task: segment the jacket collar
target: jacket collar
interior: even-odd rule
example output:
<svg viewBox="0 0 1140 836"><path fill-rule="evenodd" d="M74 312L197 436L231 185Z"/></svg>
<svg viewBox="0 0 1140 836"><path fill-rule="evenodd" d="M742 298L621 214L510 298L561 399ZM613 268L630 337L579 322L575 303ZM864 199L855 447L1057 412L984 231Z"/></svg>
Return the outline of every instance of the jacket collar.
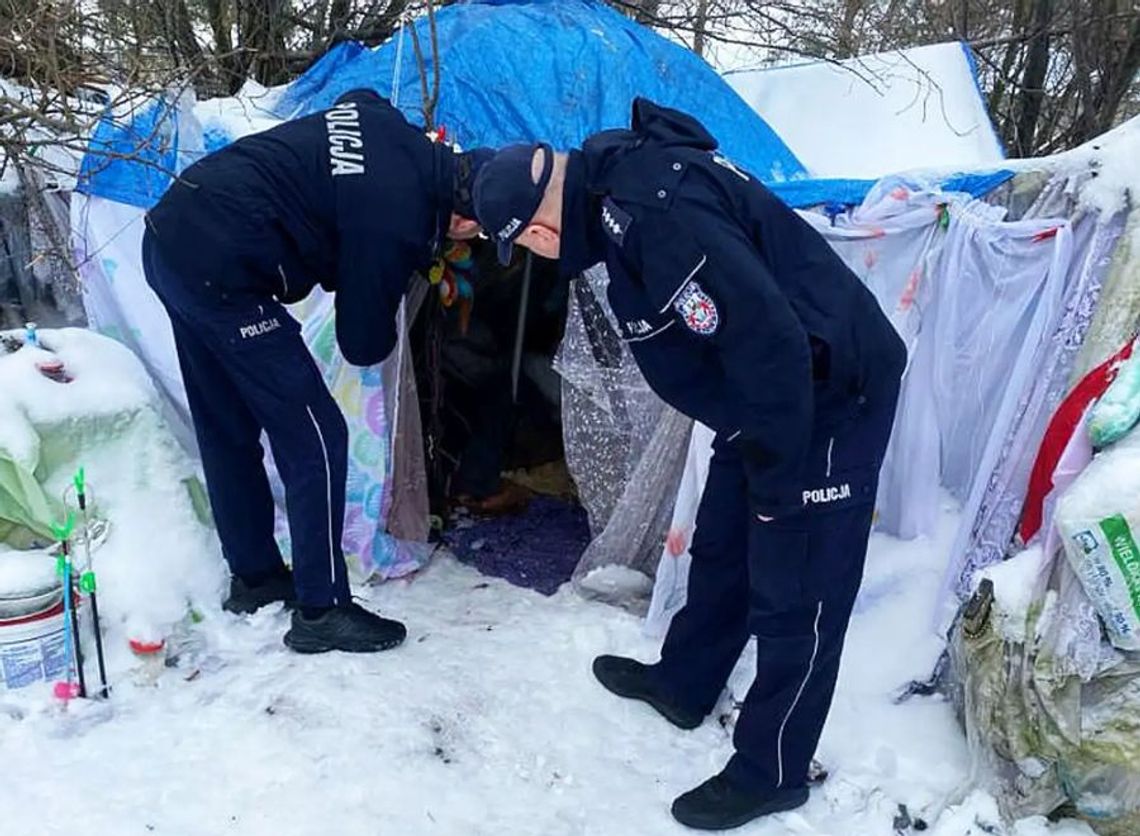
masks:
<svg viewBox="0 0 1140 836"><path fill-rule="evenodd" d="M585 153L575 150L569 153L563 191L563 200L561 234L560 272L565 278L574 277L593 265L605 260L606 250L606 240L600 225L600 203L599 196L591 192L588 182L587 161Z"/></svg>

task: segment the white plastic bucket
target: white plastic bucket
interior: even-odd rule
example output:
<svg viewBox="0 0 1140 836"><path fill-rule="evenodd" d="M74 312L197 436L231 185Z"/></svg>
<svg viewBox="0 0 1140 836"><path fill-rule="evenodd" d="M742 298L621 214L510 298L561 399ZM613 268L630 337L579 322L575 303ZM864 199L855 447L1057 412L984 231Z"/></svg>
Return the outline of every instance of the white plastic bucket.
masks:
<svg viewBox="0 0 1140 836"><path fill-rule="evenodd" d="M52 682L65 674L68 666L63 603L61 601L53 607L26 616L0 621L0 684L8 689L22 688L40 681Z"/></svg>

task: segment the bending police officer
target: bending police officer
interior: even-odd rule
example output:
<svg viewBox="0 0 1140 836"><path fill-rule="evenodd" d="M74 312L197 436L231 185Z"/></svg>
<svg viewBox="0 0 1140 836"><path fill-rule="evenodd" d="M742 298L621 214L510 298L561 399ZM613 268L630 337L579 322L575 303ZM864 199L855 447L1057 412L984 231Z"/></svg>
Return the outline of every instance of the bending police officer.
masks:
<svg viewBox="0 0 1140 836"><path fill-rule="evenodd" d="M724 829L803 804L808 799L807 774L833 695L844 637L861 579L881 461L890 435L906 351L874 298L816 231L753 178L716 152L717 142L696 119L640 98L633 103L632 128L599 133L568 154L555 154L548 145L509 147L483 166L475 182L477 217L508 259L513 242L560 262L564 277L604 261L610 274L607 298L648 385L670 405L716 430L714 454L696 522L687 603L672 621L656 665L614 656L598 657L593 667L599 682L617 695L645 701L679 728L694 729L711 712L751 634L757 638L757 673L734 732L735 753L723 771L674 801L673 815L694 828Z"/></svg>
<svg viewBox="0 0 1140 836"><path fill-rule="evenodd" d="M385 650L404 641L405 627L352 603L342 547L347 469L347 426L285 305L303 299L318 285L335 294L336 339L346 361L364 367L383 361L397 342L397 309L413 271L427 269L445 237L470 237L478 233L470 197L476 167L490 152L457 155L405 121L399 110L370 90L345 93L330 109L242 138L187 168L148 215L143 247L145 275L169 315L218 533L232 577L225 609L243 614L280 600L295 608L285 643L298 652ZM284 485L292 548L292 573L287 569L274 538L274 505L263 463L260 433L266 433Z"/></svg>

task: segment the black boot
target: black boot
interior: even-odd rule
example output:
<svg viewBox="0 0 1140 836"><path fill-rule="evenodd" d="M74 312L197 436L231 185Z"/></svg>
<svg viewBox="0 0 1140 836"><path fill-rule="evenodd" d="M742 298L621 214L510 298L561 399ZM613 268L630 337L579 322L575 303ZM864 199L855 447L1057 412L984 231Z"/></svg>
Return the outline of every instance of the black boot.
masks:
<svg viewBox="0 0 1140 836"><path fill-rule="evenodd" d="M771 789L748 789L734 783L721 773L677 798L672 807L672 814L677 821L691 828L701 830L726 830L739 827L759 817L795 809L808 801L809 792L806 787Z"/></svg>
<svg viewBox="0 0 1140 836"><path fill-rule="evenodd" d="M593 664L594 675L606 689L619 696L646 702L671 723L684 730L696 729L703 722L704 716L696 711L677 705L662 693L649 674L650 667L630 658L604 655L596 658Z"/></svg>
<svg viewBox="0 0 1140 836"><path fill-rule="evenodd" d="M310 654L337 650L362 653L382 651L396 647L403 642L406 636L406 628L399 622L383 618L353 603L331 608L315 618L307 618L301 611L293 611L291 628L284 637L284 643L296 652Z"/></svg>
<svg viewBox="0 0 1140 836"><path fill-rule="evenodd" d="M231 577L229 595L222 605L224 610L236 614L251 614L263 607L274 603L281 602L291 609L295 604L295 591L292 573L286 569L252 583L248 583L239 577Z"/></svg>

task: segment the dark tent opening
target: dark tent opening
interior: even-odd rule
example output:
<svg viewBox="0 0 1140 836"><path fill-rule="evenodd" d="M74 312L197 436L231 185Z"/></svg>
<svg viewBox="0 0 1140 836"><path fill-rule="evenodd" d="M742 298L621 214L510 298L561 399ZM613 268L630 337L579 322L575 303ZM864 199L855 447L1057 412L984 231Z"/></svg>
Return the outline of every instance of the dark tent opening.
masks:
<svg viewBox="0 0 1140 836"><path fill-rule="evenodd" d="M433 532L459 558L489 574L550 594L569 579L590 538L587 518L566 465L562 428L560 378L552 366L566 322L569 284L558 276L557 262L529 256L518 247L510 266L500 266L491 243L479 239L471 245L470 269L462 273L470 288L470 297L445 300L448 290L430 294L413 323L410 335L420 403Z"/></svg>

